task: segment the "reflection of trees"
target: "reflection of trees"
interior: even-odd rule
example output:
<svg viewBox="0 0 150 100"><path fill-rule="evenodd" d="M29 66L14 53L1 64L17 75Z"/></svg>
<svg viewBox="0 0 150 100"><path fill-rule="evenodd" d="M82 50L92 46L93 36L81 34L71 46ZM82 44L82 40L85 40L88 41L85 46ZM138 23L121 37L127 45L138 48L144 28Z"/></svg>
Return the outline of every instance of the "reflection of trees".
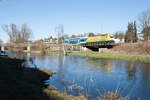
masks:
<svg viewBox="0 0 150 100"><path fill-rule="evenodd" d="M137 63L131 62L126 65L128 78L131 80L134 80L136 77L136 68L137 68L136 64Z"/></svg>
<svg viewBox="0 0 150 100"><path fill-rule="evenodd" d="M91 67L91 66L96 67L102 69L102 70L107 72L111 72L112 68L111 63L113 62L111 60L101 59L87 58L86 61L86 66Z"/></svg>
<svg viewBox="0 0 150 100"><path fill-rule="evenodd" d="M58 60L58 76L61 82L63 82L63 85L65 81L65 77L64 72L65 74L64 66L65 56L61 55L57 56L59 57Z"/></svg>
<svg viewBox="0 0 150 100"><path fill-rule="evenodd" d="M41 61L45 61L45 57L47 57L45 55L42 55L38 56L38 59Z"/></svg>
<svg viewBox="0 0 150 100"><path fill-rule="evenodd" d="M12 58L22 59L26 59L26 54L22 53L14 53L8 56Z"/></svg>
<svg viewBox="0 0 150 100"><path fill-rule="evenodd" d="M149 64L142 64L144 65L139 67L141 67L142 81L143 82L145 86L149 86L150 82L150 68Z"/></svg>

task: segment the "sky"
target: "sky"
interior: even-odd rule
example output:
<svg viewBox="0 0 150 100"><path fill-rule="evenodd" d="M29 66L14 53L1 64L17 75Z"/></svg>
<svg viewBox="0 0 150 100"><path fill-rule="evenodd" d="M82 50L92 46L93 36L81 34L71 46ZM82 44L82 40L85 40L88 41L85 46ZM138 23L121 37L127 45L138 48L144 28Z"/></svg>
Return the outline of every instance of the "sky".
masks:
<svg viewBox="0 0 150 100"><path fill-rule="evenodd" d="M52 35L52 36L56 36L55 31L55 27L56 27L61 24L64 26L64 34L70 35L75 34L83 34L88 32L101 33L114 33L118 31L126 31L128 22L130 22L138 19L139 14L144 11L150 9L150 0L0 0L0 40L1 38L4 42L9 40L7 34L3 30L1 27L3 25L7 25L14 24L18 25L18 27L25 23L29 26L32 31L33 34L31 40L35 40L48 37Z"/></svg>

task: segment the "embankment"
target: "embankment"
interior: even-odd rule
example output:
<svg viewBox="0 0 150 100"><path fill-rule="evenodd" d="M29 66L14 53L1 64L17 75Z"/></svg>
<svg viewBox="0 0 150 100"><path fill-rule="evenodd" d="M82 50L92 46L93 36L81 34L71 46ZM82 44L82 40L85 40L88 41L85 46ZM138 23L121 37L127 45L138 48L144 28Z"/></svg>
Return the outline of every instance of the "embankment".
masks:
<svg viewBox="0 0 150 100"><path fill-rule="evenodd" d="M81 51L71 51L73 52L68 52L67 55L72 56L84 56L98 58L110 59L117 60L122 60L135 62L138 61L136 62L141 62L150 63L150 56L146 55L129 55L123 54L119 53L121 54L117 53L119 54L115 53L102 53L90 51L86 52L81 52L83 51L79 52Z"/></svg>
<svg viewBox="0 0 150 100"><path fill-rule="evenodd" d="M25 60L13 59L6 57L0 56L0 91L0 100L47 100L49 99L47 95L43 92L43 88L45 88L46 87L44 83L44 81L48 79L49 77L49 75L48 74L41 71L35 68L31 68L23 67L22 64L24 61Z"/></svg>
<svg viewBox="0 0 150 100"><path fill-rule="evenodd" d="M150 55L150 43L148 42L139 42L135 43L123 43L118 45L111 49L110 49L107 51L106 52L119 54L132 55Z"/></svg>
<svg viewBox="0 0 150 100"><path fill-rule="evenodd" d="M85 51L87 52L79 51L73 51L67 52L68 55L73 56L85 56L97 58L111 59L118 60L123 60L135 62L135 61L142 62L150 63L150 43L146 42L141 42L139 43L126 43L118 45L113 48L109 49L102 49L101 52Z"/></svg>

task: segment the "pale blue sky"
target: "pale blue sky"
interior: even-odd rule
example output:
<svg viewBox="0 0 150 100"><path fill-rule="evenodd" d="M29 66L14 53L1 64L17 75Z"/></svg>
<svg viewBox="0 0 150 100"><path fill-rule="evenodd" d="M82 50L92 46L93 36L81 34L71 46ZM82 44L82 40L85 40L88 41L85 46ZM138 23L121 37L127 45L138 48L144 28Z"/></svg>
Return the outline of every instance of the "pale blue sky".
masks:
<svg viewBox="0 0 150 100"><path fill-rule="evenodd" d="M64 32L69 35L89 32L100 33L113 33L117 31L125 31L128 23L130 21L137 20L139 13L146 10L150 9L150 0L8 0L4 2L0 2L0 25L7 24L11 24L13 23L19 25L26 23L31 28L33 33L33 37L32 39L34 40L50 36L50 35L54 34L54 28L60 24L64 24ZM2 29L0 26L0 37L3 41L9 40L6 34Z"/></svg>

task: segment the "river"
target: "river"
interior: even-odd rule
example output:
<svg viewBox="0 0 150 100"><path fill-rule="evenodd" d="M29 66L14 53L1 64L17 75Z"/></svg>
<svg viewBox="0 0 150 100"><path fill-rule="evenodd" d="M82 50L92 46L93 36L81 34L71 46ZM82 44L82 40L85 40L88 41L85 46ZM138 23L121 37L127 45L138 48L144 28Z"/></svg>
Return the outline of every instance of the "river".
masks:
<svg viewBox="0 0 150 100"><path fill-rule="evenodd" d="M87 57L74 56L70 56L56 55L56 54L48 56L46 55L40 55L28 54L28 55L24 57L23 55L16 53L18 54L11 54L11 53L8 55L12 56L16 56L16 55L20 57L25 58L28 60L27 64L31 67L39 67L37 68L43 67L52 70L57 73L54 76L49 78L49 80L45 81L45 84L51 84L63 92L68 92L66 93L74 95L76 96L80 94L80 93L90 97L91 98L95 98L109 91L117 92L122 95L125 96L130 96L130 98L135 99L141 98L139 99L141 100L150 100L150 64L148 63L134 62L123 61L119 60L99 59Z"/></svg>

